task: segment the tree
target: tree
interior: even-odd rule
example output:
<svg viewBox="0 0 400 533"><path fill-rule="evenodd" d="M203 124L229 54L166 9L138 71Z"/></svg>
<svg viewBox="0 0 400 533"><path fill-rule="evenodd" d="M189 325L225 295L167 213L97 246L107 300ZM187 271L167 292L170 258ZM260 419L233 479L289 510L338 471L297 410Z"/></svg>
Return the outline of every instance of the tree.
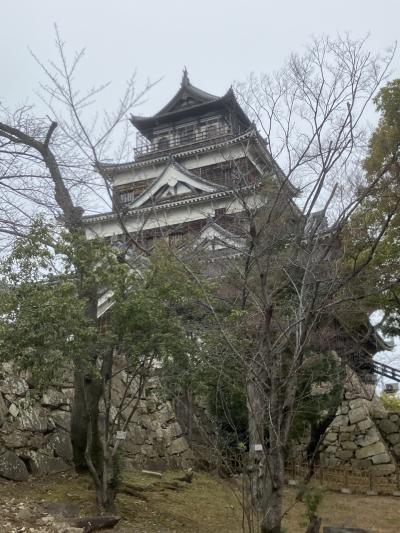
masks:
<svg viewBox="0 0 400 533"><path fill-rule="evenodd" d="M238 187L236 201L240 203L242 214L230 228L247 243L240 249L241 257L230 261L231 275L223 280L229 287L225 289L224 300L229 309L222 320L212 307L216 329L246 381L246 398L249 429L250 487L255 515L248 520L249 529L266 533L280 533L283 513L282 498L286 452L307 373L321 352L335 349L341 305L358 305L351 284L367 267L384 232L378 232L370 242L367 253L349 268L342 261L341 240L351 216L382 176L376 176L357 197L347 181L359 160L364 138L362 119L364 111L385 77L391 58L373 57L365 48L366 42L339 36L336 40L324 38L314 40L302 56L293 55L283 69L274 76L252 77L247 85L238 85L238 92L266 136L265 141L272 156L282 163L283 172L273 160L255 191L250 193ZM238 168L238 182L247 183L245 174Z"/></svg>
<svg viewBox="0 0 400 533"><path fill-rule="evenodd" d="M366 301L370 311L379 310L384 312L380 326L384 333L391 335L398 335L400 331L400 316L399 311L400 295L399 290L400 268L399 262L400 250L398 239L400 220L400 110L400 80L393 80L380 90L374 101L380 116L379 122L369 141L368 152L363 164L366 172L367 184L359 189L362 195L379 174L383 178L371 188L365 201L352 218L347 241L347 253L348 259L363 256L368 248L375 235L384 231L384 234L378 245L373 259L370 264L364 280L365 291L369 296Z"/></svg>
<svg viewBox="0 0 400 533"><path fill-rule="evenodd" d="M86 446L83 452L96 488L98 505L112 510L119 485L119 452L121 441L115 436L127 430L156 362L160 363L190 352L195 353L195 346L187 334L177 310L193 295L193 291L178 268L161 249L154 251L143 270L120 261L119 252L100 241L87 241L69 233L56 234L52 228L36 223L31 233L17 240L10 255L2 266L1 332L0 355L2 361L10 360L32 372L35 379L44 386L74 369L79 368L85 410L82 414L88 427ZM89 316L86 311L90 304L81 285L94 286L105 287L106 295L112 304L101 321ZM114 381L124 373L123 390L117 398L113 393ZM90 380L93 386L89 388L84 383Z"/></svg>
<svg viewBox="0 0 400 533"><path fill-rule="evenodd" d="M114 112L97 113L93 108L96 99L106 88L108 84L84 90L78 88L76 81L85 51L81 50L69 59L65 45L56 29L55 45L58 61L45 64L35 57L47 80L42 86L41 99L48 109L50 115L46 117L35 116L33 107L25 106L11 112L3 105L0 110L0 234L14 238L25 235L38 212L50 222L56 218L78 243L83 241L85 232L83 217L84 211L103 205L104 200L113 206L131 245L143 250L132 234L128 234L118 205L114 203L108 181L97 170L97 161L123 157L129 145L129 136L126 129L121 136L116 130L126 121L125 117L141 99L152 84L147 83L143 90L136 90L135 75L129 80ZM99 388L95 379L83 379L84 370L78 365L75 370L75 392L73 408L72 435L74 458L77 468L86 468L85 452L88 434L85 394L92 398L99 398ZM93 285L83 282L78 288L80 295L87 303L86 314L89 321L96 321L98 288L97 280L91 276L78 256L72 256L84 270L76 275L83 281L86 275ZM95 351L91 359L96 360Z"/></svg>

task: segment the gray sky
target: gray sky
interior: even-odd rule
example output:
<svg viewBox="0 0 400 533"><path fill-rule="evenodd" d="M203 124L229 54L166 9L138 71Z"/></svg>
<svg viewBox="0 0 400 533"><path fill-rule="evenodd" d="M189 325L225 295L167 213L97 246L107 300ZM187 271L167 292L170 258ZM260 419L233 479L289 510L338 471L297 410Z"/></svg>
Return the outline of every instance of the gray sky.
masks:
<svg viewBox="0 0 400 533"><path fill-rule="evenodd" d="M0 99L6 104L11 105L31 97L41 75L29 53L29 47L42 59L54 57L53 42L53 24L57 23L63 37L72 49L88 48L82 82L88 84L112 81L113 85L108 95L110 101L120 93L125 79L137 68L140 80L164 78L155 88L138 114L152 113L164 104L175 92L179 84L183 65L187 66L192 83L212 93L223 94L234 80L243 79L251 72L269 72L279 67L290 52L298 50L314 34L326 33L332 35L339 31L349 31L356 37L371 33L371 47L377 51L382 51L397 39L399 32L400 0L385 0L379 4L374 0L187 0L23 0L11 2L3 0L1 8L0 55L1 74ZM393 66L395 76L400 76L400 60L398 56Z"/></svg>

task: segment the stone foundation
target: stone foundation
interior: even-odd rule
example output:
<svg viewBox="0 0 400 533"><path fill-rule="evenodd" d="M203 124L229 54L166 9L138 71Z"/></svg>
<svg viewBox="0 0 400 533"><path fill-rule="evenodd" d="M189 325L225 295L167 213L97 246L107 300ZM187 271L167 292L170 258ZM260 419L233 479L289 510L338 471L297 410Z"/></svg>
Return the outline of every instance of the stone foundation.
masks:
<svg viewBox="0 0 400 533"><path fill-rule="evenodd" d="M4 364L0 373L0 476L10 479L19 480L25 479L31 474L44 474L61 472L72 468L72 450L70 440L71 408L73 397L73 383L67 378L62 386L53 386L41 394L31 381L27 373L20 373L18 377L11 364ZM127 438L123 445L125 468L151 468L155 469L176 468L185 468L193 463L193 455L181 425L178 420L172 403L163 397L158 379L155 377L150 380L128 427ZM122 371L113 383L113 394L117 402L125 389L126 376Z"/></svg>
<svg viewBox="0 0 400 533"><path fill-rule="evenodd" d="M396 414L387 413L376 397L373 386L364 384L359 379L352 371L348 369L344 398L336 413L335 418L328 429L321 447L320 456L321 464L328 466L345 466L355 470L368 470L379 476L393 475L397 468L397 461L400 456L400 417Z"/></svg>

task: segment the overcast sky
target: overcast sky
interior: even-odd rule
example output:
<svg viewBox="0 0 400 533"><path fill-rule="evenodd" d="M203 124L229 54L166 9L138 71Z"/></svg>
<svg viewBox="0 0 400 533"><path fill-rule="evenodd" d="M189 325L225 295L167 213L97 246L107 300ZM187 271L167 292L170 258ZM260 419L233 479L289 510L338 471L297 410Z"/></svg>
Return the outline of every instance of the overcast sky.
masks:
<svg viewBox="0 0 400 533"><path fill-rule="evenodd" d="M54 57L53 40L53 24L57 23L63 37L73 50L86 46L85 71L81 81L86 84L113 81L113 86L108 94L110 101L120 93L124 81L137 68L139 80L163 78L153 91L138 114L152 113L165 104L178 88L183 66L187 66L191 81L205 90L218 95L223 94L234 80L242 80L251 72L269 72L279 67L290 53L301 49L302 45L313 35L350 31L356 38L371 33L370 46L377 51L385 51L399 36L400 0L333 0L140 0L20 0L8 2L2 0L0 21L1 71L0 98L3 103L10 105L30 97L37 87L40 73L29 52L29 47L42 59ZM394 76L400 76L400 60L398 56L393 64Z"/></svg>

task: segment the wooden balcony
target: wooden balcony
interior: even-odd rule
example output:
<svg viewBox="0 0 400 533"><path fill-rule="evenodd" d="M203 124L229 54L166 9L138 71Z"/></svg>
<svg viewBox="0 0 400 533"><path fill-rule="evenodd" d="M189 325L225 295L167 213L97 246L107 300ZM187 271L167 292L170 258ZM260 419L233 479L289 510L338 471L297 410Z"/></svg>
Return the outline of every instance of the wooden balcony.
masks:
<svg viewBox="0 0 400 533"><path fill-rule="evenodd" d="M160 157L164 155L171 154L187 149L197 148L215 142L220 142L234 137L232 130L228 127L222 127L220 128L214 128L204 131L194 131L184 135L175 136L171 135L160 138L153 142L151 142L140 134L138 134L137 141L137 145L134 150L135 160L141 160L153 157L156 155Z"/></svg>

